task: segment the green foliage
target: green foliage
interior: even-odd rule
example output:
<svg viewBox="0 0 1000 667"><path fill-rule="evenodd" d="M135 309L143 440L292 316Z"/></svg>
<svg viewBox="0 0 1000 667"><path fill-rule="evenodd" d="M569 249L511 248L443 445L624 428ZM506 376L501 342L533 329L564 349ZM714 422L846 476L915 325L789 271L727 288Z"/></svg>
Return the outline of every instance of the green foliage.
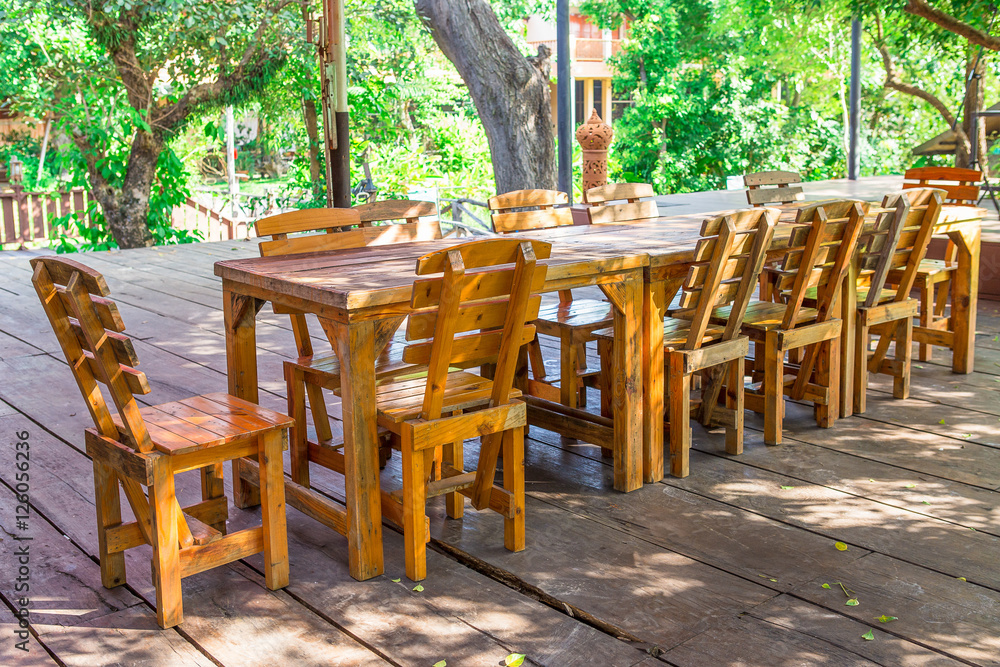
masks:
<svg viewBox="0 0 1000 667"><path fill-rule="evenodd" d="M616 28L626 19L630 41L615 59L615 98L634 100L615 127L611 178L651 181L661 193L724 188L725 176L769 169L794 169L810 180L844 177L847 165L847 101L850 71L850 22L854 11L861 11L866 29L873 34L876 12L904 77L945 100L956 112L964 92L964 66L968 51L955 36L901 11L905 1L785 0L588 0L581 6L601 27ZM947 128L940 115L921 100L884 88L885 72L871 33L864 44L862 77L861 174L898 173L915 162L910 149ZM984 27L989 15L982 2L962 3L952 3L960 16L978 16L974 24ZM998 90L992 72L987 79L987 105Z"/></svg>

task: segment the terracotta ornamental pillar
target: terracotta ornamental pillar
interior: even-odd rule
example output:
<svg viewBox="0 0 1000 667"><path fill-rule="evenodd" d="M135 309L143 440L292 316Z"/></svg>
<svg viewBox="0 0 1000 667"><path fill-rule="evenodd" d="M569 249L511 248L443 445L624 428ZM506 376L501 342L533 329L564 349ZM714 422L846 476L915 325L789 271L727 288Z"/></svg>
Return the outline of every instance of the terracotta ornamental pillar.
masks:
<svg viewBox="0 0 1000 667"><path fill-rule="evenodd" d="M591 188L607 184L607 150L613 138L612 128L603 121L594 108L587 122L579 127L576 133L576 137L583 149L582 186L585 201L587 191Z"/></svg>

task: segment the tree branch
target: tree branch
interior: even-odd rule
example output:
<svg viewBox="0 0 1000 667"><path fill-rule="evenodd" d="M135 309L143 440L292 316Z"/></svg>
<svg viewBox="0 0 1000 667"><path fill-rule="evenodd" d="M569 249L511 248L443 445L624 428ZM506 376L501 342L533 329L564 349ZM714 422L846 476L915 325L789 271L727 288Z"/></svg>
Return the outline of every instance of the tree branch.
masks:
<svg viewBox="0 0 1000 667"><path fill-rule="evenodd" d="M949 31L965 38L972 43L994 51L1000 51L1000 38L992 36L944 12L932 7L924 0L908 0L905 11L914 15L922 17Z"/></svg>
<svg viewBox="0 0 1000 667"><path fill-rule="evenodd" d="M876 27L875 44L881 56L886 75L883 87L916 97L928 103L939 113L956 135L956 144L960 144L967 149L971 147L971 142L962 125L956 121L956 117L941 99L929 92L915 85L904 83L900 78L896 70L890 53L884 42L883 32L880 17L876 12L874 19Z"/></svg>

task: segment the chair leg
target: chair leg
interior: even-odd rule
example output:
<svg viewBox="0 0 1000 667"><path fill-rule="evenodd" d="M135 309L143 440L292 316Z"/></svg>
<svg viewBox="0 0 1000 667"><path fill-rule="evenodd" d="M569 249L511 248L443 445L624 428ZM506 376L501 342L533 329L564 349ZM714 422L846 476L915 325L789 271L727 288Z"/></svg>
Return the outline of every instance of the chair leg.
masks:
<svg viewBox="0 0 1000 667"><path fill-rule="evenodd" d="M587 402L587 388L583 378L579 373L585 373L588 367L587 360L587 353L586 342L578 343L577 360L577 367L578 371L577 378L577 385L579 396L577 404L586 408Z"/></svg>
<svg viewBox="0 0 1000 667"><path fill-rule="evenodd" d="M258 454L264 549L265 582L267 587L272 590L282 588L288 585L289 573L282 449L285 432L281 430L273 430L259 436L259 450Z"/></svg>
<svg viewBox="0 0 1000 667"><path fill-rule="evenodd" d="M308 488L310 487L305 394L304 390L305 384L302 374L293 367L286 364L285 369L285 376L288 414L293 418L294 423L290 430L290 472L292 480L296 483Z"/></svg>
<svg viewBox="0 0 1000 667"><path fill-rule="evenodd" d="M726 453L737 456L743 452L744 436L744 360L740 358L729 362L725 392L725 400L727 409L732 411L734 416L734 426L726 428Z"/></svg>
<svg viewBox="0 0 1000 667"><path fill-rule="evenodd" d="M464 443L461 439L458 439L443 447L443 462L460 471L464 471ZM446 494L446 511L449 518L456 519L460 519L464 516L465 496L457 492ZM460 415L462 411L454 411L453 415Z"/></svg>
<svg viewBox="0 0 1000 667"><path fill-rule="evenodd" d="M410 440L404 435L401 450L403 485L403 523L405 558L405 570L408 578L414 581L422 581L426 576L426 554L425 531L427 469L431 452L428 450L414 451Z"/></svg>
<svg viewBox="0 0 1000 667"><path fill-rule="evenodd" d="M599 339L597 344L600 361L600 388L601 398L600 409L602 417L613 418L613 413L612 389L613 383L613 369L612 342L604 339Z"/></svg>
<svg viewBox="0 0 1000 667"><path fill-rule="evenodd" d="M523 428L519 427L504 432L502 443L504 454L503 477L503 488L513 495L514 510L512 518L504 517L504 546L511 551L516 552L524 550L526 545L525 526L525 480Z"/></svg>
<svg viewBox="0 0 1000 667"><path fill-rule="evenodd" d="M920 287L920 309L919 318L921 327L929 328L932 324L935 318L936 311L935 298L935 285L925 278ZM922 341L919 345L918 358L922 361L931 361L933 346Z"/></svg>
<svg viewBox="0 0 1000 667"><path fill-rule="evenodd" d="M827 388L828 398L827 403L816 405L816 414L817 424L823 428L832 428L839 414L840 390L840 352L841 336L834 338L819 344L820 348L816 366L816 380L819 385Z"/></svg>
<svg viewBox="0 0 1000 667"><path fill-rule="evenodd" d="M573 408L577 407L578 389L577 361L578 357L578 346L572 343L568 334L560 339L560 401L563 405Z"/></svg>
<svg viewBox="0 0 1000 667"><path fill-rule="evenodd" d="M893 397L899 399L904 399L908 398L910 391L911 365L912 355L912 341L913 325L912 318L907 317L899 321L896 327L896 339L895 358L899 363L898 374L894 376L893 389Z"/></svg>
<svg viewBox="0 0 1000 667"><path fill-rule="evenodd" d="M223 463L218 463L206 466L201 469L202 500L211 500L225 497L224 476L224 467ZM223 508L225 513L221 520L210 526L224 535L227 531L228 505L224 505Z"/></svg>
<svg viewBox="0 0 1000 667"><path fill-rule="evenodd" d="M666 385L668 389L668 413L669 417L670 465L671 475L682 478L689 474L689 455L691 431L690 422L690 376L684 373L683 356L668 353L667 370L668 375Z"/></svg>
<svg viewBox="0 0 1000 667"><path fill-rule="evenodd" d="M107 529L120 524L122 520L118 477L111 468L94 459L93 464L94 474L101 577L103 586L110 589L126 583L124 551L109 553L107 548L106 533Z"/></svg>
<svg viewBox="0 0 1000 667"><path fill-rule="evenodd" d="M310 383L305 383L305 387L313 417L314 424L317 434L317 439L321 442L330 441L332 437L328 413L322 388L320 386Z"/></svg>
<svg viewBox="0 0 1000 667"><path fill-rule="evenodd" d="M949 294L950 294L952 282L950 278L944 280L938 285L936 297L931 298L934 308L933 312L936 318L944 318Z"/></svg>
<svg viewBox="0 0 1000 667"><path fill-rule="evenodd" d="M868 365L868 353L870 333L870 328L866 321L864 313L859 313L857 324L857 331L855 339L854 366L854 392L853 401L855 414L863 414L866 409L867 386L869 378ZM848 396L843 398L848 401Z"/></svg>
<svg viewBox="0 0 1000 667"><path fill-rule="evenodd" d="M546 376L544 361L537 335L527 346L527 351L532 375L535 380L539 381L543 381Z"/></svg>
<svg viewBox="0 0 1000 667"><path fill-rule="evenodd" d="M153 573L156 596L157 623L164 629L180 624L183 620L178 525L176 513L179 509L176 499L173 473L169 457L163 456L152 459L152 482L149 488L148 498L152 523Z"/></svg>
<svg viewBox="0 0 1000 667"><path fill-rule="evenodd" d="M764 443L770 445L781 444L782 434L783 408L784 396L784 351L780 349L777 332L767 332L764 344L764 376L763 387L765 408L764 413Z"/></svg>

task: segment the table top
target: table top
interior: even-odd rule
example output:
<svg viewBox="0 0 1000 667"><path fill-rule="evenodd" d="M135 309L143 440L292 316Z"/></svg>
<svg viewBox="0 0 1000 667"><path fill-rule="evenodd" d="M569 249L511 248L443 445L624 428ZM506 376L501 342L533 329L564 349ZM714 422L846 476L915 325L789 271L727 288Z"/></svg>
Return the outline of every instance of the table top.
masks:
<svg viewBox="0 0 1000 667"><path fill-rule="evenodd" d="M429 241L337 251L221 261L215 264L215 274L228 281L253 287L265 293L292 297L344 311L353 311L408 302L413 283L416 259L430 252L462 243L469 239L441 239ZM547 281L553 282L586 274L608 274L648 267L689 262L700 234L701 223L706 218L725 213L721 212L666 216L650 222L634 224L579 225L523 232L524 238L544 240L553 243L552 257L544 262L548 266ZM952 225L978 220L983 209L945 205L941 225ZM792 225L778 225L771 251L782 251L786 246ZM781 222L794 222L795 206L782 207Z"/></svg>

